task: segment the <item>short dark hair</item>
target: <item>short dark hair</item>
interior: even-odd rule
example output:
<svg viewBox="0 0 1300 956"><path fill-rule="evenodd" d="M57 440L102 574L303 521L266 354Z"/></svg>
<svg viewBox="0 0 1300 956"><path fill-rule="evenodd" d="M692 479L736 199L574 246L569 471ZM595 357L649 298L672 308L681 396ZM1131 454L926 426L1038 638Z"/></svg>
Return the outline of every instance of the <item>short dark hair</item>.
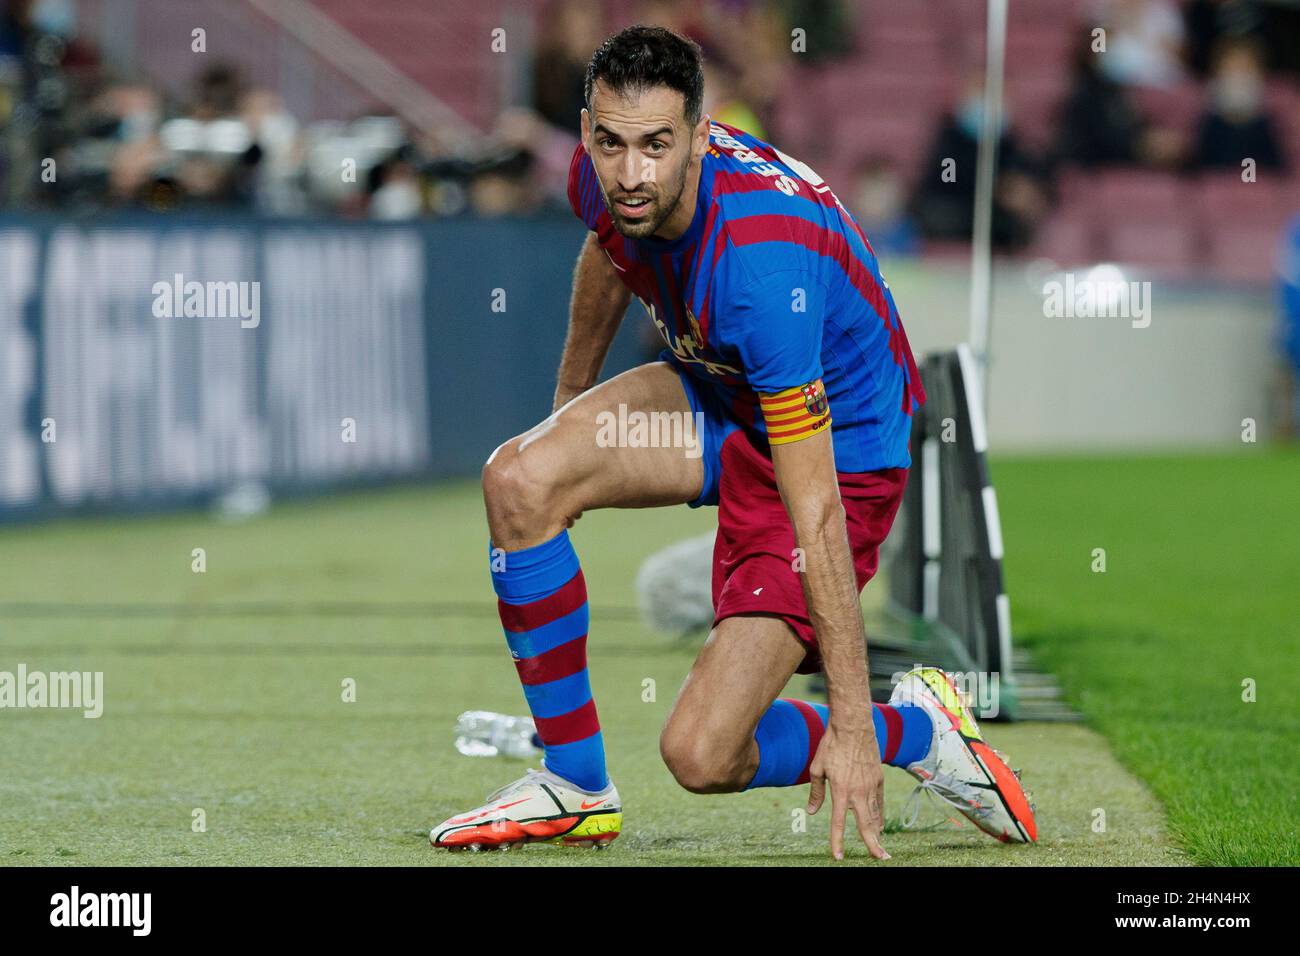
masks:
<svg viewBox="0 0 1300 956"><path fill-rule="evenodd" d="M692 126L698 122L702 111L703 85L702 53L699 46L693 41L665 28L635 25L608 37L594 53L587 67L584 91L586 104L590 110L595 83L602 80L615 94L638 93L662 85L681 93L684 99L684 115Z"/></svg>

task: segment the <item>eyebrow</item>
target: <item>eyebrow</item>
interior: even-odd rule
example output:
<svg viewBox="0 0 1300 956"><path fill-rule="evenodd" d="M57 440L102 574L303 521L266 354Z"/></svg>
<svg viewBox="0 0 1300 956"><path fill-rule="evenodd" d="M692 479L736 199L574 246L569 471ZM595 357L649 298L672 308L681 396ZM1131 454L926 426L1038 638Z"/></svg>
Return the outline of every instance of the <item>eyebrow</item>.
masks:
<svg viewBox="0 0 1300 956"><path fill-rule="evenodd" d="M647 141L662 137L666 134L670 136L675 132L672 126L663 126L647 133L642 136L642 141ZM621 142L623 141L621 136L607 127L602 123L598 122L594 128L593 132L598 133L604 133Z"/></svg>

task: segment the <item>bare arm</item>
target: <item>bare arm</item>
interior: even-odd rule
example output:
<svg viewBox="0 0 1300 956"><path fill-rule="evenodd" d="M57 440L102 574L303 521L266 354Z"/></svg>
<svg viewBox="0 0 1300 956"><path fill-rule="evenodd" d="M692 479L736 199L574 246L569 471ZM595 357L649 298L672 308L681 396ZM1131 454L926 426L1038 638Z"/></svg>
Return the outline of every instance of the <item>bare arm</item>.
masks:
<svg viewBox="0 0 1300 956"><path fill-rule="evenodd" d="M575 270L568 330L558 373L553 412L595 384L630 299L630 292L618 276L618 272L605 252L599 246L594 233L589 233L580 253Z"/></svg>
<svg viewBox="0 0 1300 956"><path fill-rule="evenodd" d="M830 428L798 442L772 445L772 456L778 487L794 528L797 546L804 552L803 588L827 677L830 711L829 724L811 768L810 813L821 807L827 781L831 783L833 816L831 834L832 854L838 859L843 857L843 834L847 810L852 808L861 838L876 858L888 859L879 841L882 823L883 777L871 713L865 633L862 621L853 562L839 490Z"/></svg>
<svg viewBox="0 0 1300 956"><path fill-rule="evenodd" d="M772 454L778 486L795 530L796 543L803 551L806 570L803 583L826 672L832 721L842 716L859 726L870 704L865 639L850 548L834 462L830 429L798 443L772 445Z"/></svg>

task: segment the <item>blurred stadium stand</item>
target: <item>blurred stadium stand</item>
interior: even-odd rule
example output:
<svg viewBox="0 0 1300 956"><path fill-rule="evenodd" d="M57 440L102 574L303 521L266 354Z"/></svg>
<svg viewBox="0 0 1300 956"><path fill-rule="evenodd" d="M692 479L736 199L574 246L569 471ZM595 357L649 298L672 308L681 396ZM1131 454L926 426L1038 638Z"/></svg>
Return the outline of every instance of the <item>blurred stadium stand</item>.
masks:
<svg viewBox="0 0 1300 956"><path fill-rule="evenodd" d="M984 4L978 0L480 0L0 0L0 254L7 280L0 294L0 411L0 512L56 499L69 506L128 498L158 502L211 492L245 476L293 487L396 477L472 474L495 443L535 422L547 408L562 337L571 263L583 230L566 207L565 176L576 138L582 66L601 37L633 21L664 23L698 38L709 62L706 108L722 119L760 123L769 139L823 174L881 251L918 350L950 348L965 337L969 226L940 234L916 214L919 189L937 179L935 143L961 143L962 117L983 54ZM1178 444L1233 440L1243 416L1276 433L1267 406L1281 354L1274 331L1277 253L1286 225L1300 210L1300 0L1012 0L1005 86L1010 120L1001 193L1019 228L1006 230L994 280L1000 319L989 417L995 446ZM1132 141L1116 143L1124 161L1085 165L1063 120L1092 24L1147 6L1186 13L1186 69L1163 87L1086 76L1121 107ZM1236 168L1202 169L1192 148L1206 105L1215 101L1216 44L1243 35L1267 53L1264 105L1286 164L1246 183ZM297 343L271 325L242 336L178 330L150 319L150 284L179 272L221 280L259 279L282 327L320 317ZM1113 262L1156 282L1162 317L1140 336L1125 323L1043 323L1042 281L1051 268L1086 269ZM315 438L363 405L387 430L389 449L346 450L312 471ZM647 322L626 323L606 371L616 371L656 353ZM347 324L351 307L399 349L375 353ZM357 383L400 373L419 398L359 391ZM99 434L79 447L73 418L111 408ZM364 251L365 267L321 270L348 243ZM42 445L41 420L58 408L63 418L60 449ZM460 401L452 418L432 413L433 382ZM490 311L490 292L501 287L511 301L509 321ZM394 241L410 275L382 267ZM274 386L298 374L311 401ZM231 400L252 431L232 438ZM85 369L51 349L75 341ZM791 30L806 30L806 52L791 53ZM401 324L397 301L420 317L417 328ZM172 400L149 382L159 374L174 385ZM1218 6L1241 15L1220 23Z"/></svg>
<svg viewBox="0 0 1300 956"><path fill-rule="evenodd" d="M858 204L856 175L866 161L877 162L906 194L932 173L926 160L937 131L958 104L983 54L983 3L966 0L860 0L682 3L675 0L489 0L468 4L404 0L364 3L353 0L6 0L12 22L25 10L31 35L17 43L28 73L9 65L6 193L13 208L106 203L167 209L201 201L241 204L263 213L406 216L531 213L563 205L561 170L577 126L553 128L527 109L541 98L535 84L563 82L564 70L538 71L546 31L578 21L596 37L637 19L668 23L697 37L717 67L734 75L737 97L783 149L812 163L851 209ZM1210 94L1208 81L1191 70L1169 87L1129 85L1122 91L1142 122L1183 146L1145 169L1084 167L1059 149L1062 106L1071 89L1073 54L1092 29L1147 6L1182 10L1197 25L1196 0L1011 0L1005 86L1012 133L1025 155L1041 160L1032 177L1048 209L1031 215L1004 251L1074 263L1116 257L1169 275L1269 280L1281 225L1300 205L1300 85L1286 54L1271 52L1265 103L1289 169L1258 171L1258 183L1201 175L1189 150ZM1300 5L1290 0L1235 0L1231 5L1251 8L1271 51L1300 48ZM200 64L232 66L233 99L216 133L194 121ZM68 173L91 181L52 191L20 174L34 154L68 159ZM117 105L128 88L154 90L159 101L133 113ZM936 233L920 249L946 258L961 248ZM792 25L808 30L806 56L786 51ZM199 62L187 40L195 25L206 30L207 52ZM345 156L360 166L356 184L340 183L336 171ZM68 34L45 43L37 39L43 24ZM224 153L219 176L203 166L213 153ZM156 132L159 150L150 158L145 141ZM490 42L503 29L504 53ZM1217 39L1189 36L1201 48Z"/></svg>

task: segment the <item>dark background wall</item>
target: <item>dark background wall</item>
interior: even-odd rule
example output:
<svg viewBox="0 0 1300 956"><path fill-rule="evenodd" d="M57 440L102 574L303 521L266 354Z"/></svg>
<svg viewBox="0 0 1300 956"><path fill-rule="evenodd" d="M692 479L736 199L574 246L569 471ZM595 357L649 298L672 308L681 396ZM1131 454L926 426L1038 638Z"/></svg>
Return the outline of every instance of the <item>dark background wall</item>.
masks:
<svg viewBox="0 0 1300 956"><path fill-rule="evenodd" d="M0 296L0 518L36 517L68 511L161 508L197 503L251 481L285 495L398 478L475 476L493 447L548 416L567 323L570 284L584 229L567 216L505 221L445 220L401 224L134 217L74 221L50 217L0 217L0 258L6 278ZM157 285L256 283L261 310L255 326L228 314L158 315ZM631 310L606 363L606 377L650 358L649 327L638 306ZM340 439L344 419L356 421L355 442Z"/></svg>

